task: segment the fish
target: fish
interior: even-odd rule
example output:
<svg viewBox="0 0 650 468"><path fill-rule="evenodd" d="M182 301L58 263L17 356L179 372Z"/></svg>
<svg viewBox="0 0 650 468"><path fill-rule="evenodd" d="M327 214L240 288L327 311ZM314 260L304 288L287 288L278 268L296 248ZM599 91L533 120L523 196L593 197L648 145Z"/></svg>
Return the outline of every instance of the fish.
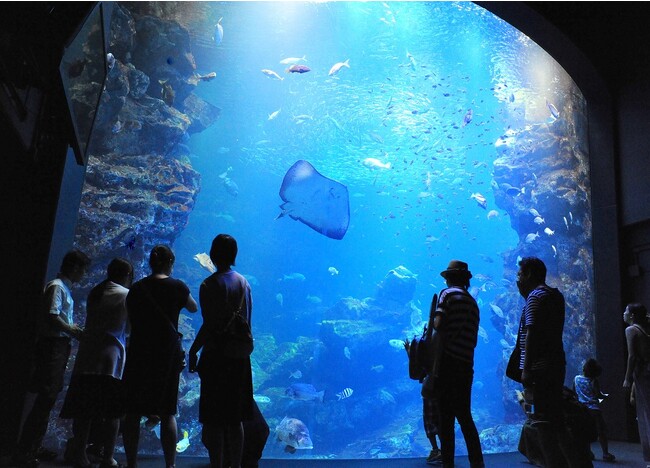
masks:
<svg viewBox="0 0 650 468"><path fill-rule="evenodd" d="M553 236L555 232L548 227L546 227L543 232L549 236Z"/></svg>
<svg viewBox="0 0 650 468"><path fill-rule="evenodd" d="M289 57L282 60L278 63L285 65L292 65L297 63L301 61L307 61L306 56L305 54L303 57Z"/></svg>
<svg viewBox="0 0 650 468"><path fill-rule="evenodd" d="M563 217L564 222L567 230L569 230L569 224L566 217Z"/></svg>
<svg viewBox="0 0 650 468"><path fill-rule="evenodd" d="M269 114L268 118L269 122L271 120L273 120L280 114L281 110L282 109L279 109Z"/></svg>
<svg viewBox="0 0 650 468"><path fill-rule="evenodd" d="M298 272L288 274L284 274L282 279L286 281L287 280L300 281L304 281L307 279L306 278L303 274Z"/></svg>
<svg viewBox="0 0 650 468"><path fill-rule="evenodd" d="M473 117L473 113L472 109L468 109L463 118L462 127L466 126L467 125L471 122Z"/></svg>
<svg viewBox="0 0 650 468"><path fill-rule="evenodd" d="M479 206L486 210L487 207L487 201L485 197L480 193L472 193L470 197L470 198L475 200Z"/></svg>
<svg viewBox="0 0 650 468"><path fill-rule="evenodd" d="M390 339L388 343L389 343L390 346L396 349L403 350L404 348L404 341L400 339Z"/></svg>
<svg viewBox="0 0 650 468"><path fill-rule="evenodd" d="M380 144L382 144L384 143L384 139L378 134L374 132L370 131L368 134L374 141Z"/></svg>
<svg viewBox="0 0 650 468"><path fill-rule="evenodd" d="M530 208L529 211L530 214L535 217L541 217L541 216L538 211L534 208Z"/></svg>
<svg viewBox="0 0 650 468"><path fill-rule="evenodd" d="M499 212L496 210L492 210L487 213L487 219L492 219L499 216Z"/></svg>
<svg viewBox="0 0 650 468"><path fill-rule="evenodd" d="M347 186L337 181L324 176L317 171L312 164L304 160L299 160L291 166L285 175L279 194L284 203L280 205L281 211L276 220L288 215L291 219L299 221L319 233L332 239L341 240L345 235L349 226L350 218L349 193Z"/></svg>
<svg viewBox="0 0 650 468"><path fill-rule="evenodd" d="M214 40L216 45L218 46L222 43L224 33L223 28L221 24L223 17L221 17L218 21L215 27L215 31Z"/></svg>
<svg viewBox="0 0 650 468"><path fill-rule="evenodd" d="M538 216L533 219L534 223L540 225L545 223L545 221L542 217Z"/></svg>
<svg viewBox="0 0 650 468"><path fill-rule="evenodd" d="M123 123L119 120L117 120L113 125L111 129L112 133L115 134L119 133L122 131L123 127Z"/></svg>
<svg viewBox="0 0 650 468"><path fill-rule="evenodd" d="M379 160L375 158L372 158L368 157L370 158L365 158L362 162L363 165L368 168L373 169L377 168L380 169L390 169L391 167L391 163L389 162L383 163Z"/></svg>
<svg viewBox="0 0 650 468"><path fill-rule="evenodd" d="M553 257L555 258L557 255L557 247L556 249L555 245L551 245L551 247L554 253Z"/></svg>
<svg viewBox="0 0 650 468"><path fill-rule="evenodd" d="M339 271L334 267L330 267L329 266L328 271L332 276L340 274L339 273Z"/></svg>
<svg viewBox="0 0 650 468"><path fill-rule="evenodd" d="M329 71L328 75L331 76L338 74L340 70L344 67L350 68L349 63L349 59L347 59L343 62L339 62L333 65Z"/></svg>
<svg viewBox="0 0 650 468"><path fill-rule="evenodd" d="M527 243L531 243L541 236L539 234L538 232L536 233L530 233L526 236L525 241Z"/></svg>
<svg viewBox="0 0 650 468"><path fill-rule="evenodd" d="M287 73L297 73L301 74L309 72L311 70L308 66L300 64L293 64L284 71Z"/></svg>
<svg viewBox="0 0 650 468"><path fill-rule="evenodd" d="M348 387L337 393L336 394L337 398L339 401L343 399L345 399L349 397L353 394L353 389Z"/></svg>
<svg viewBox="0 0 650 468"><path fill-rule="evenodd" d="M276 296L276 300L280 305L282 308L283 304L283 295L281 293L277 293Z"/></svg>
<svg viewBox="0 0 650 468"><path fill-rule="evenodd" d="M161 99L169 106L173 106L176 94L173 88L169 83L168 80L157 80L161 86Z"/></svg>
<svg viewBox="0 0 650 468"><path fill-rule="evenodd" d="M312 295L307 295L306 298L307 301L313 304L320 304L322 303L322 299L320 297Z"/></svg>
<svg viewBox="0 0 650 468"><path fill-rule="evenodd" d="M297 449L313 449L313 444L307 427L300 419L285 417L284 418L275 429L275 435L277 440L286 444L285 451L291 453L295 453Z"/></svg>
<svg viewBox="0 0 650 468"><path fill-rule="evenodd" d="M188 431L185 430L183 433L183 439L180 440L176 445L176 452L180 453L184 452L188 448L190 444L189 435Z"/></svg>
<svg viewBox="0 0 650 468"><path fill-rule="evenodd" d="M504 313L502 309L497 305L493 303L490 303L490 306L494 314L501 318L504 318Z"/></svg>
<svg viewBox="0 0 650 468"><path fill-rule="evenodd" d="M344 356L349 360L351 359L351 353L348 347L344 347L343 352Z"/></svg>
<svg viewBox="0 0 650 468"><path fill-rule="evenodd" d="M261 72L270 78L282 81L284 78L280 76L275 72L269 69L262 69Z"/></svg>
<svg viewBox="0 0 650 468"><path fill-rule="evenodd" d="M478 336L479 336L483 339L484 343L489 343L489 338L487 332L483 327L479 325L478 332Z"/></svg>
<svg viewBox="0 0 650 468"><path fill-rule="evenodd" d="M214 215L214 218L220 218L232 223L233 223L236 221L234 217L232 215L225 213L218 213Z"/></svg>
<svg viewBox="0 0 650 468"><path fill-rule="evenodd" d="M109 71L114 67L116 59L115 58L113 54L109 52L106 56L106 61Z"/></svg>
<svg viewBox="0 0 650 468"><path fill-rule="evenodd" d="M559 112L555 105L547 100L546 99L546 104L554 120L558 119L559 117Z"/></svg>
<svg viewBox="0 0 650 468"><path fill-rule="evenodd" d="M294 383L289 386L285 391L285 395L295 400L306 401L323 401L325 390L317 391L315 387L311 384L303 383Z"/></svg>
<svg viewBox="0 0 650 468"><path fill-rule="evenodd" d="M205 253L200 253L196 254L193 258L204 268L211 272L212 273L216 272L216 268L212 261L207 253L203 252Z"/></svg>
<svg viewBox="0 0 650 468"><path fill-rule="evenodd" d="M384 365L380 364L376 365L370 367L371 370L377 373L383 372L384 368Z"/></svg>
<svg viewBox="0 0 650 468"><path fill-rule="evenodd" d="M191 77L188 79L188 83L196 85L199 81L205 81L207 82L212 80L217 77L217 73L214 71L204 75L196 74L196 73Z"/></svg>
<svg viewBox="0 0 650 468"><path fill-rule="evenodd" d="M255 394L253 396L254 401L258 403L270 403L271 401L271 399L267 396Z"/></svg>
<svg viewBox="0 0 650 468"><path fill-rule="evenodd" d="M572 212L567 213L569 214L570 223L573 224L573 217Z"/></svg>
<svg viewBox="0 0 650 468"><path fill-rule="evenodd" d="M299 379L302 377L302 373L300 370L296 370L292 372L291 372L289 376L290 378Z"/></svg>

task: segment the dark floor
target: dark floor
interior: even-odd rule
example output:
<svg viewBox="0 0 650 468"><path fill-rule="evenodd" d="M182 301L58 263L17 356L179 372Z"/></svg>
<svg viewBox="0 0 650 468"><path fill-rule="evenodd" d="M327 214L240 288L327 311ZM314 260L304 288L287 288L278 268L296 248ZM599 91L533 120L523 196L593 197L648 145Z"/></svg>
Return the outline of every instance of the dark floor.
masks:
<svg viewBox="0 0 650 468"><path fill-rule="evenodd" d="M308 468L313 467L326 468L406 468L427 466L423 458L407 459L341 460L330 459L326 460L284 459L262 459L259 464L260 468ZM596 459L593 467L613 467L620 468L624 467L645 468L646 464L643 460L641 448L639 444L611 441L610 450L617 458L615 463L607 463ZM507 454L491 454L484 456L487 468L525 468L532 467L520 453L509 453ZM183 457L178 456L176 467L180 468L203 468L209 465L207 458ZM143 457L139 458L139 468L159 468L165 466L162 457ZM466 457L456 457L456 467L461 468L470 467ZM39 465L44 468L64 466L62 462L50 462ZM598 444L593 444L592 447L597 455L601 455ZM118 461L123 462L123 455L117 455Z"/></svg>

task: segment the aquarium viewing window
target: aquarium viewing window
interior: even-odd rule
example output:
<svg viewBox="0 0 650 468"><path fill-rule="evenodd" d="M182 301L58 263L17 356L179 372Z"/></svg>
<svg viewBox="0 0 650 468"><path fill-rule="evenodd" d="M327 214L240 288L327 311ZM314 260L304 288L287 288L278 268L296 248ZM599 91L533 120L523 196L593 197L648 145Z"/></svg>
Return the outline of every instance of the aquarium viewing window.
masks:
<svg viewBox="0 0 650 468"><path fill-rule="evenodd" d="M594 355L591 202L586 102L580 90L560 65L527 36L479 6L466 2L117 2L112 11L110 39L106 51L115 57L103 88L100 74L89 81L103 89L92 138L75 242L94 259L85 292L103 278L106 265L115 256L127 257L136 267L137 279L148 274L147 257L154 244L168 243L177 255L173 276L187 282L194 296L212 268L206 254L216 233L231 233L240 244L236 268L252 285L255 349L252 355L255 400L272 431L263 455L268 458L391 458L427 456L430 447L423 429L420 383L409 379L403 341L421 333L428 318L431 297L445 286L440 273L453 258L467 262L473 274L470 291L480 305L481 321L475 356L472 409L485 454L516 450L524 415L516 401L514 383L504 378L504 367L515 341L522 303L515 284L518 258L538 255L548 266L548 283L561 289L566 299L567 382L580 370L584 359ZM205 455L198 418L199 377L183 371L178 404L179 450L184 455ZM289 454L275 436L285 417L302 421L313 442ZM157 432L143 428L139 446L143 453L161 453ZM180 326L188 349L202 318L181 314ZM457 432L457 454L466 453L461 433ZM105 52L89 38L85 46ZM82 297L77 315L83 321Z"/></svg>

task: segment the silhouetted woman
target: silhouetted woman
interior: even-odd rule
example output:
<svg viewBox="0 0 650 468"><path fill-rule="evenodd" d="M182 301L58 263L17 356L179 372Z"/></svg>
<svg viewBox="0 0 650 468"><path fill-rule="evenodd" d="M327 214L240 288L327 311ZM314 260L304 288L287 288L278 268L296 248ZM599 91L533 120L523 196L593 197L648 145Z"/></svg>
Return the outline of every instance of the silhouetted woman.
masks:
<svg viewBox="0 0 650 468"><path fill-rule="evenodd" d="M252 307L251 290L248 281L240 274L232 270L238 250L236 240L229 235L219 234L213 241L210 252L210 258L218 270L202 283L200 289L200 300L203 323L189 352L189 372L197 371L197 353L202 349L198 369L201 381L199 420L203 425L202 440L209 452L212 467L221 468L224 462L224 447L228 446L231 468L239 468L241 464L244 432L242 422L251 420L253 411L253 393L250 357L236 359L224 356L220 334L235 311L239 310L250 325Z"/></svg>
<svg viewBox="0 0 650 468"><path fill-rule="evenodd" d="M119 418L123 415L122 378L125 361L125 353L127 326L126 298L133 279L133 267L126 259L114 258L107 267L107 278L92 289L88 296L85 329L77 354L73 374L61 413L61 418L73 418L74 464L78 467L89 467L90 463L86 451L92 422L99 425L103 436L101 442L103 459L100 466L105 467L118 466L113 457L119 426Z"/></svg>
<svg viewBox="0 0 650 468"><path fill-rule="evenodd" d="M127 308L131 329L124 379L126 390L126 417L123 430L123 437L128 467L137 466L140 420L143 415L158 416L161 422L160 438L167 467L173 467L175 463L177 438L177 428L175 415L177 411L179 376L184 364L183 356L178 351L178 320L181 309L185 308L191 312L196 312L198 307L186 284L179 280L170 277L175 258L171 249L164 245L157 245L151 250L149 262L152 274L133 284L127 297Z"/></svg>
<svg viewBox="0 0 650 468"><path fill-rule="evenodd" d="M638 429L645 462L650 462L650 335L650 323L647 316L647 310L644 305L637 303L627 305L624 314L624 319L629 325L625 331L628 354L627 368L623 385L628 390L634 382Z"/></svg>

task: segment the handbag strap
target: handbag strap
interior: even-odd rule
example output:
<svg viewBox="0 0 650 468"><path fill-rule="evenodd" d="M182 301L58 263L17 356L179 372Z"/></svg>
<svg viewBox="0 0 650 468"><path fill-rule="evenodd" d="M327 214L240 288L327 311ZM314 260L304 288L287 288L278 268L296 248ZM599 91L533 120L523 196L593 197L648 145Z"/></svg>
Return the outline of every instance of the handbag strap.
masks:
<svg viewBox="0 0 650 468"><path fill-rule="evenodd" d="M241 315L241 312L244 306L244 304L246 296L246 292L244 291L238 308L234 309L232 315L224 328L222 333L225 333L229 328L236 317L237 315Z"/></svg>

